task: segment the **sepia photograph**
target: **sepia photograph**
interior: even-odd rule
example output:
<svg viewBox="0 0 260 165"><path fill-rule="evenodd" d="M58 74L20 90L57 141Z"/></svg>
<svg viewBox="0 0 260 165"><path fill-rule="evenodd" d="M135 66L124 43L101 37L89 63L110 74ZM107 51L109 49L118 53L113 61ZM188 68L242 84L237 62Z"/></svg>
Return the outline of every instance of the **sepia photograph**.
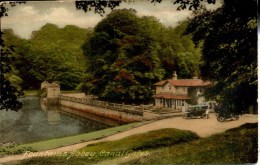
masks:
<svg viewBox="0 0 260 165"><path fill-rule="evenodd" d="M61 1L0 1L1 31L0 64L0 165L108 165L123 165L142 164L146 165L193 164L256 164L258 160L258 49L258 5L256 0L83 0L79 1L65 0Z"/></svg>

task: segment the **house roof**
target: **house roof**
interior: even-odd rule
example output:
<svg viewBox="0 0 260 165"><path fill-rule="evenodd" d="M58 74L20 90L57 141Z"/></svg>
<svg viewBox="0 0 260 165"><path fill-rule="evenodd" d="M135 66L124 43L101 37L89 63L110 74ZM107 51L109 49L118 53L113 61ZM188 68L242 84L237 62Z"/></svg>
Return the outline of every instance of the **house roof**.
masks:
<svg viewBox="0 0 260 165"><path fill-rule="evenodd" d="M50 85L50 83L46 81L45 81L41 83L41 89L45 88L45 87Z"/></svg>
<svg viewBox="0 0 260 165"><path fill-rule="evenodd" d="M163 93L156 94L151 97L156 98L160 98L169 99L173 99L186 100L191 98L187 95L176 94L163 92Z"/></svg>
<svg viewBox="0 0 260 165"><path fill-rule="evenodd" d="M49 85L51 87L59 87L60 85L54 82Z"/></svg>
<svg viewBox="0 0 260 165"><path fill-rule="evenodd" d="M174 86L190 87L208 86L211 83L207 81L206 82L200 79L178 79L176 80L170 79L166 80L164 80L156 83L153 85L157 86L161 86L167 84L165 83L169 83Z"/></svg>
<svg viewBox="0 0 260 165"><path fill-rule="evenodd" d="M45 81L42 83L41 84L41 89L51 87L58 87L56 88L60 87L60 85L54 82L50 84L49 82Z"/></svg>
<svg viewBox="0 0 260 165"><path fill-rule="evenodd" d="M45 81L40 84L51 84L49 82L45 80Z"/></svg>

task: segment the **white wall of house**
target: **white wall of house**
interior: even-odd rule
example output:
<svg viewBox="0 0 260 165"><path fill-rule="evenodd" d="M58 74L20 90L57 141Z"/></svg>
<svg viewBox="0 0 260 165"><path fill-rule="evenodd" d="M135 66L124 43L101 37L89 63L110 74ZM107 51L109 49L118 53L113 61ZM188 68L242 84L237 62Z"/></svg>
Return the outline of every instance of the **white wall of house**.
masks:
<svg viewBox="0 0 260 165"><path fill-rule="evenodd" d="M157 95L159 93L166 92L170 92L174 94L178 94L187 95L188 93L188 87L175 87L169 83L168 83L163 86L156 86L156 91Z"/></svg>
<svg viewBox="0 0 260 165"><path fill-rule="evenodd" d="M157 99L159 98L155 99L155 106L160 107L167 107L171 106L171 109L183 110L183 109L187 108L188 105L187 100L169 99ZM178 95L189 95L188 90L189 87L183 86L173 86L173 85L169 83L165 83L167 84L160 86L156 86L156 94L163 93L172 93ZM197 91L194 93L197 98L197 103L200 104L205 103L205 97L203 96L204 90L203 88L199 87L195 90Z"/></svg>
<svg viewBox="0 0 260 165"><path fill-rule="evenodd" d="M176 87L176 94L185 95L189 94L188 93L188 87Z"/></svg>
<svg viewBox="0 0 260 165"><path fill-rule="evenodd" d="M176 88L169 83L164 84L166 85L160 86L156 86L156 92L157 94L163 92L169 92L176 93Z"/></svg>

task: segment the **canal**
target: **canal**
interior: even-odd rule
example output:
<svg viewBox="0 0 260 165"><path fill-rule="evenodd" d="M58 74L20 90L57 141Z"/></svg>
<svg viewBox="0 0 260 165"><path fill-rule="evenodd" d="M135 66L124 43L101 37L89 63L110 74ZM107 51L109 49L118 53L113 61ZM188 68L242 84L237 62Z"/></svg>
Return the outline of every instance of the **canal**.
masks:
<svg viewBox="0 0 260 165"><path fill-rule="evenodd" d="M14 142L17 144L32 142L37 141L54 138L69 136L74 135L91 132L103 129L110 127L110 126L89 119L76 116L65 112L60 110L58 106L47 107L41 104L40 103L40 98L35 96L31 96L29 97L25 97L21 99L23 104L23 108L17 112L1 110L0 113L0 143L5 142Z"/></svg>

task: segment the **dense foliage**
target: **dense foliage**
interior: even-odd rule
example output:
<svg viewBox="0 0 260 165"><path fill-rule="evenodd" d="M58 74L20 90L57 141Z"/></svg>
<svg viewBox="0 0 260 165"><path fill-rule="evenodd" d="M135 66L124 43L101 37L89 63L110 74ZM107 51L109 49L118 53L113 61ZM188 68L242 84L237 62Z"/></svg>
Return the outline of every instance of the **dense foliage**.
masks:
<svg viewBox="0 0 260 165"><path fill-rule="evenodd" d="M10 30L5 30L4 33L5 33L4 38L7 44L11 44L15 45L16 59L14 65L19 71L19 75L23 81L21 86L25 89L39 89L41 82L45 80L52 82L53 81L58 81L63 89L75 89L80 82L84 75L86 64L86 60L82 53L80 47L87 38L91 36L92 30L88 30L79 28L75 26L69 25L63 28L60 28L55 25L51 24L47 24L38 31L33 32L30 40L21 39L17 36Z"/></svg>
<svg viewBox="0 0 260 165"><path fill-rule="evenodd" d="M22 90L20 87L21 80L17 75L17 71L12 64L15 60L14 51L14 46L12 45L6 45L4 42L3 37L3 33L1 30L0 35L0 110L12 110L17 111L22 107L22 103L18 101L18 96L19 98L22 94ZM1 2L0 5L0 19L5 16L7 16L8 9L4 6L8 3L6 2ZM9 2L9 3L12 7L15 6L16 2ZM24 3L22 2L18 2L19 4Z"/></svg>
<svg viewBox="0 0 260 165"><path fill-rule="evenodd" d="M76 8L79 10L82 10L86 12L94 10L95 13L100 13L98 14L102 15L105 13L105 9L108 8L109 8L112 10L120 5L123 2L132 3L135 1L129 0L103 0L101 1L97 0L95 0L90 1L75 1ZM201 7L201 3L215 4L216 0L175 0L171 2L173 3L173 4L178 6L177 9L178 10L188 9L191 10L196 10ZM156 3L160 3L164 0L148 0L148 2L156 4Z"/></svg>
<svg viewBox="0 0 260 165"><path fill-rule="evenodd" d="M12 64L15 59L14 54L14 50L13 46L6 46L2 40L0 50L0 110L14 110L16 111L21 108L22 104L17 99L18 97L22 95L22 91L19 85L20 85L21 80L17 75L17 71ZM1 31L1 35L2 37L2 33Z"/></svg>
<svg viewBox="0 0 260 165"><path fill-rule="evenodd" d="M208 96L215 99L221 103L221 109L237 111L239 112L247 110L250 105L256 105L257 93L257 25L256 21L257 17L257 7L256 0L243 0L239 1L233 0L225 0L222 7L217 10L212 12L206 11L199 12L197 16L193 18L187 30L188 33L193 33L193 39L197 44L200 40L204 40L203 45L202 58L203 62L201 68L202 77L215 83L213 87L207 92Z"/></svg>
<svg viewBox="0 0 260 165"><path fill-rule="evenodd" d="M142 17L138 17L135 10L131 9L121 9L112 12L98 24L95 28L93 37L89 41L84 44L83 49L86 56L89 61L89 65L88 70L89 76L84 87L86 91L98 96L102 99L117 102L141 102L149 100L154 92L153 87L154 83L165 78L170 78L173 70L177 70L181 77L191 77L195 74L198 74L198 66L200 59L200 53L199 49L195 49L193 44L189 36L181 37L187 24L184 23L175 29L164 27L156 18L146 16Z"/></svg>
<svg viewBox="0 0 260 165"><path fill-rule="evenodd" d="M238 2L234 0L230 1L224 0L224 6L220 9L214 12L204 12L195 18L188 31L195 33L194 38L195 43L201 39L206 39L206 44L204 44L203 53L202 75L204 79L208 79L212 81L217 82L209 94L213 97L223 102L223 104L241 110L246 108L250 105L256 103L256 88L257 84L256 53L256 0L252 0L248 3L244 0ZM1 41L1 110L4 102L10 104L9 107L12 106L11 103L16 104L19 91L16 87L21 81L15 68L11 66L10 59L12 47L6 47ZM170 71L178 65L183 68L178 71L183 77L187 77L198 74L197 70L187 73L191 70L190 66L196 67L197 62L188 64L182 61L190 61L189 59L183 60L176 60L177 55L173 55L171 48L164 47L164 51L155 50L163 54L168 54L160 58L161 62L164 67L166 77L169 77ZM120 5L121 1L113 1L108 0L104 1L76 2L76 9L82 9L86 12L94 8L94 11L101 14L105 12L104 8L114 8ZM194 0L190 1L182 0L176 0L172 3L178 5L178 9L198 9L202 2L211 3L215 4L215 0ZM7 16L8 9L3 2L0 6L0 17ZM67 82L78 77L68 76L63 74L59 79ZM44 77L51 80L54 79L52 73L48 76L35 76L38 81ZM67 88L73 88L76 83L66 83L63 85ZM187 52L183 54L179 53L179 57L192 57ZM152 3L161 3L163 0L151 0ZM12 69L3 69L4 64ZM11 6L15 6L15 3L10 2ZM167 58L172 59L174 56L174 60L167 60ZM209 52L211 45L213 49ZM3 58L2 54L7 56ZM69 68L66 67L63 71Z"/></svg>

